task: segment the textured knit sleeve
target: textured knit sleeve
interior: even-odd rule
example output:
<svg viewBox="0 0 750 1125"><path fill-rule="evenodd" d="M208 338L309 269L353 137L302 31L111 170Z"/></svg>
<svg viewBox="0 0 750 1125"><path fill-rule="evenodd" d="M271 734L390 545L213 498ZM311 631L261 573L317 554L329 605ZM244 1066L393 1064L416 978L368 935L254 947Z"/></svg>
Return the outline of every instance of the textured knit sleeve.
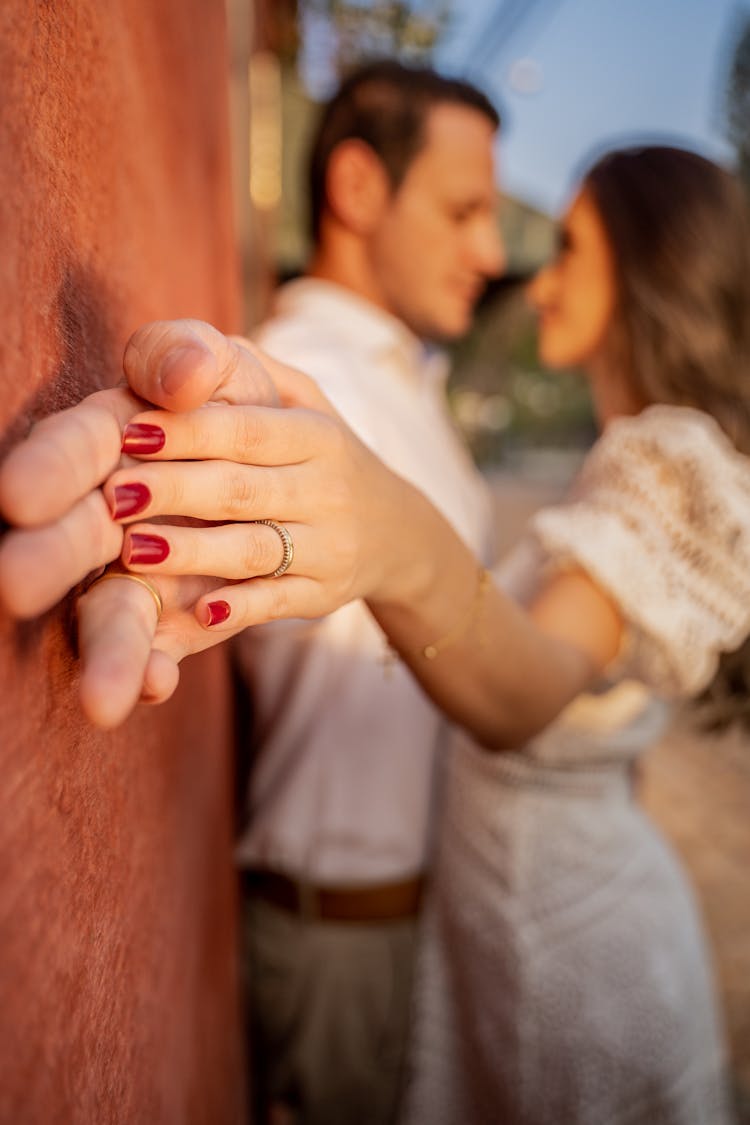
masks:
<svg viewBox="0 0 750 1125"><path fill-rule="evenodd" d="M532 521L532 532L554 567L581 567L617 604L626 624L623 646L613 671L640 679L663 695L694 695L713 679L721 653L737 648L750 633L750 460L737 452L711 418L689 408L653 405L636 417L613 420L588 456L567 504L539 511Z"/></svg>

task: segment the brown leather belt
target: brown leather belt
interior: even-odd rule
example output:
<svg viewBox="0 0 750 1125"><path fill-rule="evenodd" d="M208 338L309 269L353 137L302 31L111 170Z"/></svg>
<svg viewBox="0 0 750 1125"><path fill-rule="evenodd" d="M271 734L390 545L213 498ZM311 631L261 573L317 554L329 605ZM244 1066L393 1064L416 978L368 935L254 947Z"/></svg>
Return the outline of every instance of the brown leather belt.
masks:
<svg viewBox="0 0 750 1125"><path fill-rule="evenodd" d="M418 912L425 884L423 875L395 883L358 886L318 886L292 878L282 873L265 869L246 869L241 872L241 880L244 893L264 900L292 914L309 919L344 922L367 922L390 921L415 917Z"/></svg>

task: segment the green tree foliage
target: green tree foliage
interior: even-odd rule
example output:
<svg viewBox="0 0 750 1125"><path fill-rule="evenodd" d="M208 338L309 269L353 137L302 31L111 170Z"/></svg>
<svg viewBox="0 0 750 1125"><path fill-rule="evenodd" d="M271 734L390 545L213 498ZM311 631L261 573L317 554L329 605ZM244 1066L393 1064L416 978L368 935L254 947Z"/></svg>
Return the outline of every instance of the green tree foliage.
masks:
<svg viewBox="0 0 750 1125"><path fill-rule="evenodd" d="M726 103L727 109L727 131L730 142L735 146L737 152L738 170L746 184L750 189L750 19L744 23L736 40L728 78Z"/></svg>
<svg viewBox="0 0 750 1125"><path fill-rule="evenodd" d="M402 58L407 61L428 62L448 23L452 5L450 0L383 0L366 3L362 0L300 0L300 8L307 8L327 17L338 40L338 65L341 73L368 57L383 56Z"/></svg>

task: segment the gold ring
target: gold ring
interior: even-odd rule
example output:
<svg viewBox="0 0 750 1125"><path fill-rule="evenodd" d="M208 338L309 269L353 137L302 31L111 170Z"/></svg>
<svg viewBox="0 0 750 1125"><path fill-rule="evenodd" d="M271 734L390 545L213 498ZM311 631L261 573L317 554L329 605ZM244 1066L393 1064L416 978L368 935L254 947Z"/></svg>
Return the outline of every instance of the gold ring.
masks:
<svg viewBox="0 0 750 1125"><path fill-rule="evenodd" d="M271 519L261 519L250 521L252 523L265 525L271 527L279 536L281 540L283 549L282 561L274 571L262 576L275 578L284 574L290 567L294 558L294 544L291 534L285 526Z"/></svg>
<svg viewBox="0 0 750 1125"><path fill-rule="evenodd" d="M126 579L137 583L146 588L152 597L156 606L157 612L157 621L163 613L163 600L158 590L145 578L139 575L133 573L121 571L107 571L91 583L86 592L102 581L114 579Z"/></svg>

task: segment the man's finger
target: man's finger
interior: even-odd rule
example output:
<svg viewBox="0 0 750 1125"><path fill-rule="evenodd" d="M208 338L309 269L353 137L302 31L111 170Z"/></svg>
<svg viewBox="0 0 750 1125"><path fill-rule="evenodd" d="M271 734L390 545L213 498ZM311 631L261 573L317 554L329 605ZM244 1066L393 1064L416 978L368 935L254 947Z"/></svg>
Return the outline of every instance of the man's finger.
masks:
<svg viewBox="0 0 750 1125"><path fill-rule="evenodd" d="M105 729L113 728L124 720L140 698L157 625L157 609L153 596L140 584L123 577L95 583L78 602L79 640L83 667L80 690L83 710L94 724Z"/></svg>
<svg viewBox="0 0 750 1125"><path fill-rule="evenodd" d="M200 625L193 611L196 599L217 586L217 579L208 577L170 577L161 575L148 575L148 582L157 589L163 605L162 615L157 622L155 599L140 582L121 576L94 583L78 603L79 639L82 666L81 697L84 710L89 720L108 730L125 720L137 702L160 703L172 696L179 682L179 663L184 657L201 651L227 639L231 632L212 633Z"/></svg>
<svg viewBox="0 0 750 1125"><path fill-rule="evenodd" d="M77 503L58 522L35 529L12 530L6 533L0 544L0 603L14 618L30 618L46 611L89 573L118 557L122 548L123 529L112 521L101 491L96 490Z"/></svg>
<svg viewBox="0 0 750 1125"><path fill-rule="evenodd" d="M34 426L28 437L10 452L0 468L0 511L9 522L22 527L33 527L54 520L103 481L117 465L120 458L122 428L132 416L143 409L143 403L123 387L94 393L74 407L46 418Z"/></svg>
<svg viewBox="0 0 750 1125"><path fill-rule="evenodd" d="M230 337L262 365L272 380L281 405L289 407L302 407L317 410L336 415L337 413L316 382L311 376L272 357L252 342L242 337Z"/></svg>
<svg viewBox="0 0 750 1125"><path fill-rule="evenodd" d="M164 702L170 698L178 686L180 673L177 661L166 653L158 649L152 649L145 672L142 687L140 701L144 703L157 704Z"/></svg>
<svg viewBox="0 0 750 1125"><path fill-rule="evenodd" d="M132 389L143 398L165 409L178 412L196 409L210 400L229 404L252 403L263 405L277 405L279 401L272 379L260 361L240 338L229 338L203 321L187 320L153 322L137 330L126 347L123 364L126 377Z"/></svg>

